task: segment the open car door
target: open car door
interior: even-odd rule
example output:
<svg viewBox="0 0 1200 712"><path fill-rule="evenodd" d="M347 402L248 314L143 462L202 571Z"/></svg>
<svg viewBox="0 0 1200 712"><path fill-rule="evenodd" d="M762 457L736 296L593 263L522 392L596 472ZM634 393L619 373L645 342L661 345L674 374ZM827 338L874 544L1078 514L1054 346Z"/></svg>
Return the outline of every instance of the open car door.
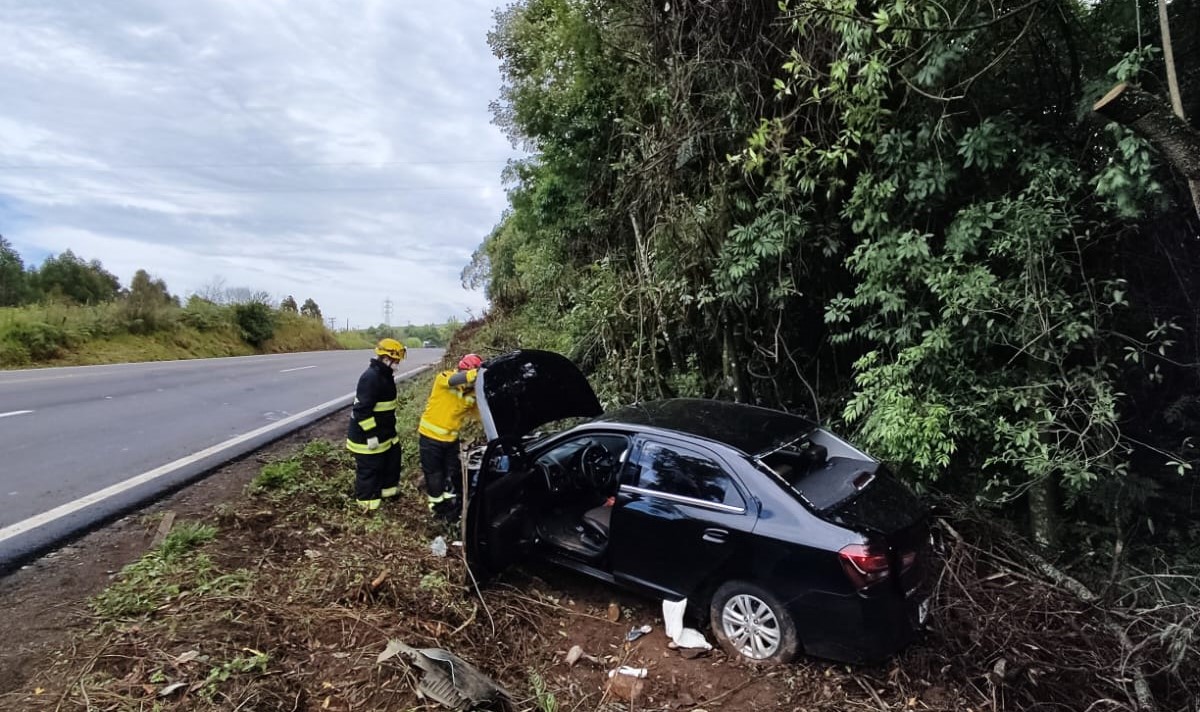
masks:
<svg viewBox="0 0 1200 712"><path fill-rule="evenodd" d="M464 543L468 564L477 581L481 583L497 575L509 566L522 560L535 542L534 515L538 503L531 500L536 490L543 489L536 472L526 467L519 467L511 472L500 472L495 465L503 455L504 449L500 441L493 441L486 449L477 484L468 504Z"/></svg>
<svg viewBox="0 0 1200 712"><path fill-rule="evenodd" d="M547 496L544 478L524 457L521 438L542 425L565 418L597 416L602 412L599 402L583 374L568 358L554 352L531 350L518 350L489 360L481 369L475 383L475 394L488 444L482 459L477 485L468 505L465 543L467 559L477 580L484 581L522 559L535 542L535 516Z"/></svg>

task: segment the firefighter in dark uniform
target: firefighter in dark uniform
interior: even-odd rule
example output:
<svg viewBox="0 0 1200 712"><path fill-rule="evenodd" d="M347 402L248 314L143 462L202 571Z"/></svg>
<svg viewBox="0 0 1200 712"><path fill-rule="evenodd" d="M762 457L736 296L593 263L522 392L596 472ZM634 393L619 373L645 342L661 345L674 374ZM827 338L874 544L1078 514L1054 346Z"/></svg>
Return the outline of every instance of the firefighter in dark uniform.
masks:
<svg viewBox="0 0 1200 712"><path fill-rule="evenodd" d="M393 374L406 355L406 347L396 339L386 338L379 341L375 351L376 355L359 379L347 434L347 447L354 455L356 463L355 496L358 506L365 512L377 510L383 499L397 497L401 465L401 449L397 439L396 424L397 391Z"/></svg>
<svg viewBox="0 0 1200 712"><path fill-rule="evenodd" d="M459 454L459 431L465 418L479 418L472 387L483 361L477 354L468 354L459 361L457 370L445 370L435 377L430 396L418 427L420 464L425 478L428 508L438 517L452 521L459 512L460 507L453 490L461 475L461 466Z"/></svg>

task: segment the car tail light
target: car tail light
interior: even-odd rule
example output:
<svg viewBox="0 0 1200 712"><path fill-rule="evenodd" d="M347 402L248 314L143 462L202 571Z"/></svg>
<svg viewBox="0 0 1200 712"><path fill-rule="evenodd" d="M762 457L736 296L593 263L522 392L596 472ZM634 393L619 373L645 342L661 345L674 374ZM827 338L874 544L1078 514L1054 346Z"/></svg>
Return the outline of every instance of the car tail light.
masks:
<svg viewBox="0 0 1200 712"><path fill-rule="evenodd" d="M843 548L838 552L844 571L855 587L861 589L888 578L890 572L888 558L885 551L880 551L867 545L857 544L851 544Z"/></svg>

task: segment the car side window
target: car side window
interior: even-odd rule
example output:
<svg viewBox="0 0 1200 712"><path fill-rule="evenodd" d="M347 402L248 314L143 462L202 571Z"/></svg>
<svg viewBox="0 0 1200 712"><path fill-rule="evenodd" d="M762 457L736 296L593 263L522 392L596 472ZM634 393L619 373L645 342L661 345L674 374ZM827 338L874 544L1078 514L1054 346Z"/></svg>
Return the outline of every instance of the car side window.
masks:
<svg viewBox="0 0 1200 712"><path fill-rule="evenodd" d="M647 441L642 447L637 459L638 471L637 486L643 489L729 506L743 508L745 503L730 477L721 466L711 459L692 450Z"/></svg>

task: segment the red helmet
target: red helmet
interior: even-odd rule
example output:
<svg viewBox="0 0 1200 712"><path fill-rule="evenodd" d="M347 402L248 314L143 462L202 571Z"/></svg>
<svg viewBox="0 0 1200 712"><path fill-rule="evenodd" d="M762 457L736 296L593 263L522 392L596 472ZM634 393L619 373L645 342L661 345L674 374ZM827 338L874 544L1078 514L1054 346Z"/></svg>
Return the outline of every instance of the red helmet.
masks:
<svg viewBox="0 0 1200 712"><path fill-rule="evenodd" d="M471 353L462 357L458 364L458 370L464 370L477 369L484 363L479 355Z"/></svg>

